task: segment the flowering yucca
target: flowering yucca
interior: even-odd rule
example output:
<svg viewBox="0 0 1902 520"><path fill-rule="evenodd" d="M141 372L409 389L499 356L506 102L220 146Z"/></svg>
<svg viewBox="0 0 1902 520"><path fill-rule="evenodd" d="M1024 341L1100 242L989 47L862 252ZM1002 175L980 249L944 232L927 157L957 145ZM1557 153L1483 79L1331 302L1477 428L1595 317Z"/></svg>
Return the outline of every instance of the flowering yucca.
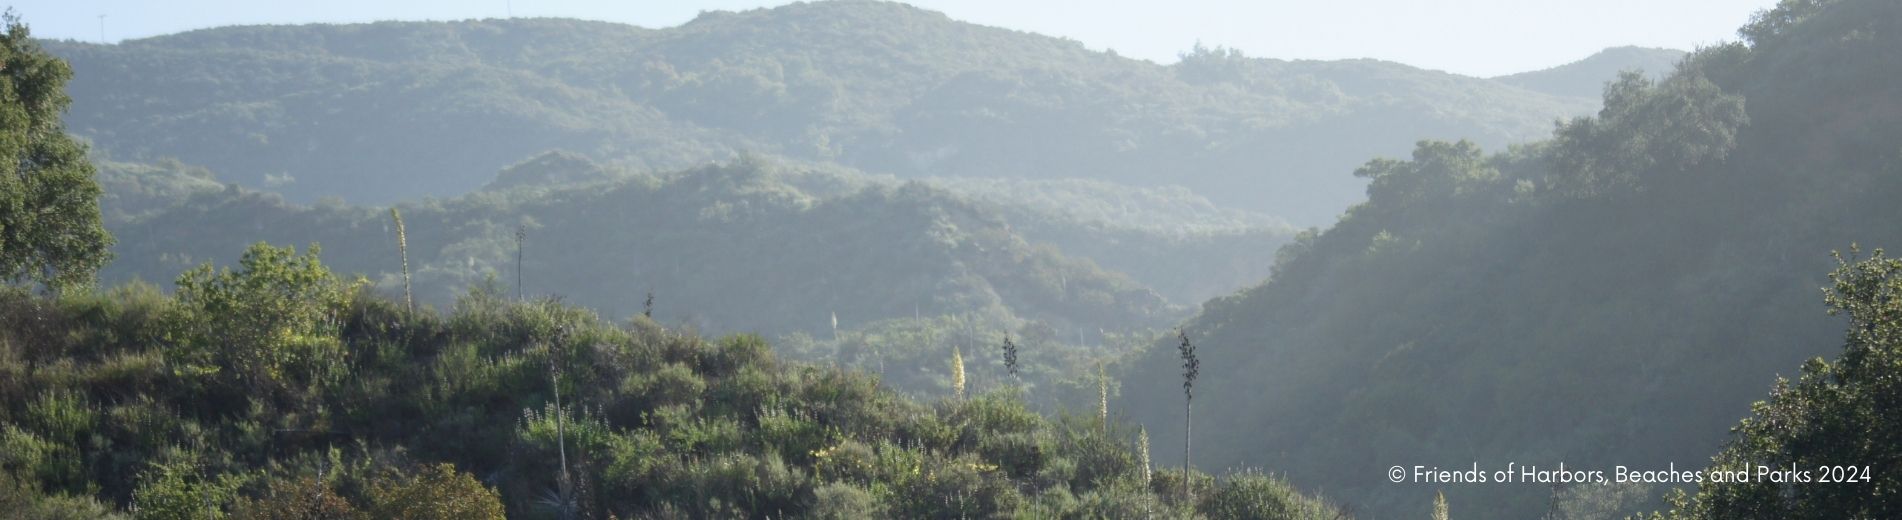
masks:
<svg viewBox="0 0 1902 520"><path fill-rule="evenodd" d="M1187 477L1191 474L1192 407L1193 391L1193 385L1199 374L1199 360L1195 353L1195 347L1190 341L1184 329L1178 329L1178 336L1180 340L1179 353L1183 363L1183 386L1185 397L1184 458L1184 470L1183 495L1193 501L1192 489L1189 485L1192 479Z"/></svg>
<svg viewBox="0 0 1902 520"><path fill-rule="evenodd" d="M1103 364L1099 361L1096 366L1097 370L1097 380L1099 388L1099 401L1098 411L1099 425L1104 432L1107 432L1108 426L1108 402L1109 398L1107 377Z"/></svg>
<svg viewBox="0 0 1902 520"><path fill-rule="evenodd" d="M1018 347L1011 340L1008 332L1006 332L1003 339L1002 349L1004 362L1008 375L1014 379L1018 377Z"/></svg>
<svg viewBox="0 0 1902 520"><path fill-rule="evenodd" d="M1139 427L1138 439L1138 443L1141 468L1142 481L1146 488L1152 480L1150 448L1150 441L1145 427Z"/></svg>
<svg viewBox="0 0 1902 520"><path fill-rule="evenodd" d="M392 207L390 212L395 228L401 263L404 286L404 294L406 306L409 311L414 312L414 307L411 288L411 279L409 265L407 257L407 245L405 225L398 209Z"/></svg>
<svg viewBox="0 0 1902 520"><path fill-rule="evenodd" d="M962 399L966 386L966 382L964 365L959 348L955 346L951 362L952 389L955 397Z"/></svg>

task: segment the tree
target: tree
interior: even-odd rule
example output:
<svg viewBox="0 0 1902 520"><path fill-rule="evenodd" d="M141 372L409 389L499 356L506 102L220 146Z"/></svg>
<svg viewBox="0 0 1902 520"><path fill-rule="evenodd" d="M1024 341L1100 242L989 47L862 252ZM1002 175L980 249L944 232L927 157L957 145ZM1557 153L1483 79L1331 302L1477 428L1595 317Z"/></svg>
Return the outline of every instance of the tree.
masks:
<svg viewBox="0 0 1902 520"><path fill-rule="evenodd" d="M1436 496L1433 505L1433 509L1431 515L1431 520L1449 520L1450 516L1449 507L1445 499L1443 492L1436 492Z"/></svg>
<svg viewBox="0 0 1902 520"><path fill-rule="evenodd" d="M17 16L10 11L3 15L7 33L0 37L0 154L7 158L0 161L0 277L12 283L36 283L55 290L88 284L108 259L112 239L102 225L98 202L101 192L92 166L85 158L85 147L66 133L60 119L70 102L63 85L73 74L68 64L39 48Z"/></svg>
<svg viewBox="0 0 1902 520"><path fill-rule="evenodd" d="M1902 387L1897 368L1902 367L1902 259L1885 258L1881 249L1865 260L1853 261L1837 254L1839 266L1829 277L1832 285L1824 290L1829 313L1848 317L1844 350L1833 362L1817 358L1805 363L1798 381L1778 380L1767 399L1753 404L1752 415L1733 429L1735 436L1713 460L1712 470L1749 470L1751 477L1740 483L1704 483L1693 501L1678 500L1679 516L1714 519L1902 518L1902 476L1892 470L1902 464ZM1757 476L1757 467L1810 471L1811 482L1778 482Z"/></svg>
<svg viewBox="0 0 1902 520"><path fill-rule="evenodd" d="M1621 195L1643 190L1652 176L1669 176L1698 171L1704 166L1724 160L1736 146L1738 133L1750 122L1742 97L1727 93L1699 72L1686 70L1657 85L1639 73L1626 72L1604 89L1602 109L1596 117L1582 117L1562 124L1555 130L1551 155L1553 174L1546 182L1563 195L1578 198Z"/></svg>
<svg viewBox="0 0 1902 520"><path fill-rule="evenodd" d="M216 270L208 263L181 275L177 282L177 299L188 315L182 321L187 344L166 352L173 362L190 373L221 374L220 379L239 382L253 390L278 387L289 381L286 377L301 376L311 381L334 374L328 369L341 366L340 314L357 286L342 284L318 259L318 247L313 245L301 256L291 247L277 248L261 242L249 247L240 260L239 270Z"/></svg>

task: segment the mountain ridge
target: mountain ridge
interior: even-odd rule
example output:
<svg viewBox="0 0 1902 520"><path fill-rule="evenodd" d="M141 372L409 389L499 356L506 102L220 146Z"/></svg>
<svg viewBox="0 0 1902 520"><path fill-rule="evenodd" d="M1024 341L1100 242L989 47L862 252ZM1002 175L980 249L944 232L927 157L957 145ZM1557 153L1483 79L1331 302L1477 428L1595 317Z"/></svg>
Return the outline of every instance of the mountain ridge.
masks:
<svg viewBox="0 0 1902 520"><path fill-rule="evenodd" d="M1360 181L1335 173L1352 167L1349 157L1400 155L1418 137L1472 138L1493 147L1543 136L1555 118L1593 110L1597 99L1555 96L1485 80L1373 61L1317 62L1254 59L1224 49L1197 49L1167 67L1086 49L1079 42L952 20L940 13L889 3L828 2L703 16L680 26L659 29L557 18L216 28L105 45L44 42L77 70L67 127L117 156L148 161L169 157L205 166L244 186L279 190L297 202L332 196L367 204L471 192L494 170L556 147L641 171L677 170L750 153L826 162L908 178L941 176L1099 179L1143 187L1183 185L1216 202L1310 224L1328 220L1359 197Z"/></svg>

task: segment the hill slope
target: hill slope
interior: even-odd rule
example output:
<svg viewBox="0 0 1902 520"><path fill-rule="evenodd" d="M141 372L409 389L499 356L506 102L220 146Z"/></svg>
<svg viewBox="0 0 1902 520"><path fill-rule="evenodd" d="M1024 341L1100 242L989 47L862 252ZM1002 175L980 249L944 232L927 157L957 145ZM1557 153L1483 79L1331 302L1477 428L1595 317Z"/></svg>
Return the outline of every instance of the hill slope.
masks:
<svg viewBox="0 0 1902 520"><path fill-rule="evenodd" d="M1184 326L1200 347L1203 373L1196 395L1196 461L1209 466L1247 464L1283 469L1297 482L1326 489L1383 517L1420 515L1435 486L1390 484L1381 473L1390 466L1499 467L1511 463L1609 470L1613 465L1700 467L1778 373L1788 374L1802 359L1835 351L1841 325L1815 309L1836 248L1902 244L1902 213L1892 201L1902 198L1902 88L1893 49L1902 44L1902 5L1879 0L1791 1L1743 31L1749 42L1704 49L1661 83L1630 77L1606 91L1607 109L1592 119L1570 122L1548 143L1489 156L1469 144L1423 143L1409 161L1371 161L1359 173L1372 179L1368 199L1325 232L1288 247L1270 283L1210 303ZM1160 342L1130 373L1124 389L1141 421L1165 444L1181 442L1181 393L1173 342ZM1447 497L1481 517L1536 517L1548 506L1551 489L1541 485L1448 486Z"/></svg>
<svg viewBox="0 0 1902 520"><path fill-rule="evenodd" d="M1337 510L1273 477L1152 471L1134 432L1094 420L1045 418L1027 408L1019 393L1002 391L932 402L912 401L882 388L877 378L839 369L782 361L755 335L705 339L637 316L621 324L553 301L520 302L488 290L464 294L451 312L411 311L331 275L313 254L263 246L247 249L241 269L189 273L174 297L145 286L38 298L12 286L0 291L0 501L10 518L384 518L490 520L505 518L856 518L1131 517L1181 508L1223 519L1259 507L1339 518ZM1195 495L1182 495L1181 481L1195 483Z"/></svg>
<svg viewBox="0 0 1902 520"><path fill-rule="evenodd" d="M1589 112L1596 99L1548 95L1490 81L1371 61L1311 62L1250 59L1222 49L1196 49L1177 65L1163 66L1086 50L1077 42L953 21L941 14L892 3L839 0L736 13L712 12L679 27L659 29L557 19L218 28L124 42L117 45L47 42L76 69L68 128L121 157L140 161L171 157L207 167L246 187L279 189L296 202L337 195L353 202L378 204L425 195L452 196L477 188L490 172L537 152L560 147L637 170L675 170L750 151L904 176L1087 178L1143 186L1184 185L1224 205L1264 211L1302 224L1324 222L1359 197L1361 182L1338 174L1363 156L1400 154L1418 137L1470 138L1492 147L1535 138L1549 130L1552 118Z"/></svg>
<svg viewBox="0 0 1902 520"><path fill-rule="evenodd" d="M514 234L519 225L526 233L521 274L527 294L556 295L616 317L642 312L649 292L660 301L655 317L720 330L828 334L834 315L844 327L899 316L977 313L997 320L1031 319L1062 327L1119 328L1160 324L1184 312L1131 279L1026 240L999 217L953 195L918 183L876 182L855 174L785 168L757 160L658 176L598 171L599 180L557 188L499 188L452 199L399 205L407 225L409 260L419 300L440 305L490 277L512 290L516 280ZM295 205L271 194L228 188L197 193L145 218L113 222L118 260L101 275L106 281L165 280L183 268L209 259L230 258L254 241L320 245L341 271L372 274L385 289L401 290L400 260L388 211L335 204ZM517 172L525 168L592 164L543 157L504 172L500 179L583 174ZM108 191L125 190L125 167L107 168Z"/></svg>
<svg viewBox="0 0 1902 520"><path fill-rule="evenodd" d="M1667 75L1687 53L1678 50L1627 46L1606 49L1581 60L1552 68L1492 78L1499 82L1556 95L1589 97L1598 95L1606 82L1611 81L1624 71L1640 71L1655 79Z"/></svg>

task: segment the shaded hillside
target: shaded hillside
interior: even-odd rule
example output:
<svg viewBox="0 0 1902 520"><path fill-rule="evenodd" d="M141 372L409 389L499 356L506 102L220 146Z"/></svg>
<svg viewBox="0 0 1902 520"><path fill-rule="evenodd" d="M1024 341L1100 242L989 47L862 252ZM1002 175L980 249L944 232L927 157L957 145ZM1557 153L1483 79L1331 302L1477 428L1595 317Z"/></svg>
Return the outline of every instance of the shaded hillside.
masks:
<svg viewBox="0 0 1902 520"><path fill-rule="evenodd" d="M1284 248L1270 283L1210 303L1184 327L1200 347L1203 371L1197 391L1196 458L1204 466L1259 465L1285 470L1292 480L1325 489L1382 517L1419 517L1437 486L1392 484L1381 473L1390 466L1493 467L1510 463L1610 469L1613 465L1700 467L1776 376L1841 345L1841 325L1816 307L1836 249L1902 244L1902 150L1902 87L1893 49L1902 48L1902 4L1880 0L1792 1L1741 31L1747 42L1704 49L1659 83L1633 75L1609 86L1599 115L1566 123L1549 142L1490 155L1468 143L1423 142L1408 160L1375 159L1356 173L1371 180L1367 198L1327 231ZM1124 391L1160 443L1181 442L1181 391L1173 342L1162 341L1130 369ZM1447 499L1481 517L1537 518L1552 502L1544 485L1446 486ZM1586 487L1562 491L1569 495L1607 492Z"/></svg>
<svg viewBox="0 0 1902 520"><path fill-rule="evenodd" d="M834 314L843 327L899 316L976 313L996 320L1032 319L1063 327L1122 328L1167 322L1183 311L1134 281L1015 235L1002 219L952 195L917 183L873 182L851 176L832 179L851 186L838 195L816 196L793 186L785 179L830 175L804 170L777 171L769 162L745 161L659 177L622 173L575 187L497 189L457 198L402 205L416 293L422 301L439 305L491 276L512 290L516 274L514 234L519 225L526 233L521 274L528 295L557 295L615 317L642 312L648 292L657 298L656 319L683 320L714 330L741 330L775 334L798 331L829 334ZM275 195L231 188L199 193L168 210L135 221L115 223L117 261L101 275L107 280L166 280L170 273L209 259L229 258L255 240L300 244L319 243L340 271L371 274L384 287L401 288L400 261L388 211L322 202L312 207L287 203ZM504 177L544 175L519 172L524 168L573 163L544 156L504 172Z"/></svg>
<svg viewBox="0 0 1902 520"><path fill-rule="evenodd" d="M529 293L559 295L622 315L645 311L648 291L656 295L655 318L715 330L761 331L785 338L789 357L852 367L883 376L896 390L923 397L951 393L942 365L954 347L971 351L973 387L993 388L1002 376L990 351L1005 333L1013 334L1037 363L1021 381L1032 387L1062 385L1077 398L1095 399L1094 364L1135 349L1132 331L1164 326L1186 314L1180 305L1245 287L1267 277L1268 257L1292 232L1260 215L1218 208L1183 189L1137 189L1095 181L999 181L965 178L932 180L929 186L827 166L750 159L750 163L651 177L606 167L567 152L549 152L503 169L478 194L404 206L415 290L425 304L445 305L450 297L490 279L513 292L515 280L513 225L527 225L524 276ZM251 237L320 245L338 265L367 276L388 294L402 294L401 265L388 212L329 201L296 206L272 194L224 187L208 171L175 162L127 163L99 157L107 226L122 236L105 280L164 280L165 273L241 249ZM1038 392L1036 403L1056 404L1060 393Z"/></svg>
<svg viewBox="0 0 1902 520"><path fill-rule="evenodd" d="M1127 274L1175 302L1193 304L1266 280L1275 250L1294 237L1296 230L1284 221L1255 212L1220 207L1180 186L1137 189L1105 182L1077 179L1039 180L965 178L933 178L932 184L961 195L1005 217L1015 231L1034 241L1050 243L1068 255L1090 259L1102 267Z"/></svg>
<svg viewBox="0 0 1902 520"><path fill-rule="evenodd" d="M1543 70L1526 72L1493 78L1498 82L1556 95L1593 97L1599 94L1605 83L1615 79L1620 72L1639 71L1654 79L1662 78L1673 70L1676 63L1687 54L1681 50L1627 46L1609 48L1578 61Z"/></svg>
<svg viewBox="0 0 1902 520"><path fill-rule="evenodd" d="M102 45L49 41L48 48L74 63L69 129L128 160L172 157L209 167L243 186L278 189L300 203L331 195L366 204L463 193L483 184L487 173L544 149L563 148L639 171L687 168L750 151L904 176L1087 178L1144 186L1182 184L1222 205L1254 209L1306 224L1324 221L1358 198L1362 183L1337 174L1365 156L1403 152L1417 138L1470 138L1494 147L1543 135L1553 118L1589 112L1596 99L1547 95L1493 82L1374 61L1311 62L1249 59L1224 49L1195 49L1176 65L1164 66L1086 50L1078 42L957 22L941 14L891 3L840 0L736 13L712 12L679 27L657 29L560 19L523 19L430 23L228 27Z"/></svg>

